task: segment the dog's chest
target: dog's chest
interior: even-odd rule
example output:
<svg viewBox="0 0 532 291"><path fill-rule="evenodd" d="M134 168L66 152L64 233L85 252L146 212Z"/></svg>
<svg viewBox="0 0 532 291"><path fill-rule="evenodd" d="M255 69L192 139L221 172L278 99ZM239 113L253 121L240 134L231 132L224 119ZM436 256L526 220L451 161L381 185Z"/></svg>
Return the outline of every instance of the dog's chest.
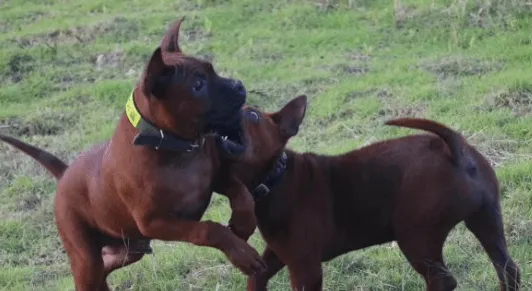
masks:
<svg viewBox="0 0 532 291"><path fill-rule="evenodd" d="M164 186L167 190L185 193L191 193L204 190L210 188L210 185L213 178L214 167L211 161L205 157L200 156L192 161L187 162L183 164L170 164L158 170L158 184Z"/></svg>
<svg viewBox="0 0 532 291"><path fill-rule="evenodd" d="M214 170L214 166L209 159L203 158L199 158L188 164L176 166L170 165L158 170L156 188L154 189L161 198L158 203L165 203L178 217L194 219L201 215L209 203L212 192L211 188L212 184Z"/></svg>

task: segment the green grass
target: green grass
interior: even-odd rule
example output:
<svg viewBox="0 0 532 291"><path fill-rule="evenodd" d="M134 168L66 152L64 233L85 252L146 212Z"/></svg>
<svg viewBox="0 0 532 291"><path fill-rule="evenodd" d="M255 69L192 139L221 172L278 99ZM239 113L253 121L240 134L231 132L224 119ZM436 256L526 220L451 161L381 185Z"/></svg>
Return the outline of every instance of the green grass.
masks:
<svg viewBox="0 0 532 291"><path fill-rule="evenodd" d="M10 0L0 2L0 130L46 148L69 161L85 148L109 137L145 62L161 38L169 22L185 14L181 47L188 53L212 59L219 73L243 79L251 93L249 102L273 111L298 94L306 92L311 102L301 133L289 145L296 150L335 154L384 139L414 132L383 126L385 120L400 116L415 116L436 119L464 133L494 164L503 188L502 206L510 252L522 269L523 290L532 290L532 162L532 49L532 6L521 0L320 0L196 0L120 1ZM30 158L0 144L0 290L73 290L66 257L59 242L52 212L55 181ZM145 257L141 262L113 273L108 279L115 290L245 290L245 277L231 266L220 252L183 243L164 243L157 241L154 245L154 255ZM422 290L423 282L392 244L350 253L325 264L325 290ZM450 235L444 251L450 269L459 282L459 290L496 290L496 275L479 243L460 224ZM226 223L229 217L227 201L216 196L204 218ZM271 290L289 290L288 273L284 270L270 281ZM260 250L264 249L259 233L250 240Z"/></svg>

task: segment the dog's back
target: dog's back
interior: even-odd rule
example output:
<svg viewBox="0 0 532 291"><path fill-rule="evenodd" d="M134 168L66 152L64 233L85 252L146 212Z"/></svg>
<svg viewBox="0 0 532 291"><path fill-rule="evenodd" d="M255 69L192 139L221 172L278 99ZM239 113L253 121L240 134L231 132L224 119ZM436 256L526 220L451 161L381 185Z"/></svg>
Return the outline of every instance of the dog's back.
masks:
<svg viewBox="0 0 532 291"><path fill-rule="evenodd" d="M378 142L336 157L331 157L331 188L336 206L332 215L336 218L350 216L351 220L347 222L342 219L336 219L340 227L348 233L355 235L361 232L375 237L362 243L351 245L353 249L394 240L404 224L419 224L418 220L433 217L448 219L450 224L466 219L470 213L479 210L487 198L492 202L498 202L498 184L495 174L488 161L475 149L466 143L457 132L446 128L436 133L446 132L445 140L436 135L415 135ZM415 120L417 128L441 129L439 124ZM403 126L411 125L404 118L396 123L404 120ZM459 205L452 201L460 201Z"/></svg>

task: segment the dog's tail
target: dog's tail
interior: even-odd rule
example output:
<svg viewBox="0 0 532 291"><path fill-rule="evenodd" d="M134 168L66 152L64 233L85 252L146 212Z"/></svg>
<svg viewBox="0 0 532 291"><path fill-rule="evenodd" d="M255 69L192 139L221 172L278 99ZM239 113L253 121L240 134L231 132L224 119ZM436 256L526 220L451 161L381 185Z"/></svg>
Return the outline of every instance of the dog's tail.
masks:
<svg viewBox="0 0 532 291"><path fill-rule="evenodd" d="M464 153L463 149L465 141L461 135L455 131L449 128L444 125L437 122L425 119L417 118L399 118L397 119L390 120L384 123L390 125L410 128L423 130L431 132L439 136L448 146L450 150L452 158L452 162L457 166L462 167L464 159Z"/></svg>
<svg viewBox="0 0 532 291"><path fill-rule="evenodd" d="M0 140L5 142L27 154L36 160L41 164L58 180L60 179L68 167L68 165L58 158L50 153L44 150L31 145L24 142L15 138L0 134Z"/></svg>

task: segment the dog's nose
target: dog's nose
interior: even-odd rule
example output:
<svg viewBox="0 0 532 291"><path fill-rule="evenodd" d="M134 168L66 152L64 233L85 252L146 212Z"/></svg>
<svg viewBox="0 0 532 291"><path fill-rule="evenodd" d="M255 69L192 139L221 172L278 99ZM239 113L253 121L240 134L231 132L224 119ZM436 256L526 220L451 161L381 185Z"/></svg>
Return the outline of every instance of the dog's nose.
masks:
<svg viewBox="0 0 532 291"><path fill-rule="evenodd" d="M243 84L240 80L235 80L233 84L234 84L233 88L238 94L242 96L246 96L246 90Z"/></svg>

